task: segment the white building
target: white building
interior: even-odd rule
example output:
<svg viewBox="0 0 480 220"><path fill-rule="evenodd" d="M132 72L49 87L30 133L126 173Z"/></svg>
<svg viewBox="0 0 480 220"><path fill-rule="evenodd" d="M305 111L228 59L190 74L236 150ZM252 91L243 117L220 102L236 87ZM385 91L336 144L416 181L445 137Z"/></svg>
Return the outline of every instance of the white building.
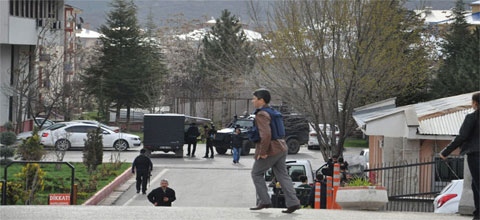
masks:
<svg viewBox="0 0 480 220"><path fill-rule="evenodd" d="M63 0L32 0L28 1L22 0L17 0L3 1L0 1L0 99L0 130L2 129L1 125L8 121L16 122L18 114L15 110L16 98L12 88L19 77L19 74L35 74L36 68L34 64L35 62L33 52L37 43L38 33L47 22L51 25L51 30L62 30L64 27L64 9L65 5ZM22 71L16 72L11 70L22 69ZM22 115L22 122L25 118ZM25 66L29 68L19 68ZM28 57L24 60L22 57Z"/></svg>

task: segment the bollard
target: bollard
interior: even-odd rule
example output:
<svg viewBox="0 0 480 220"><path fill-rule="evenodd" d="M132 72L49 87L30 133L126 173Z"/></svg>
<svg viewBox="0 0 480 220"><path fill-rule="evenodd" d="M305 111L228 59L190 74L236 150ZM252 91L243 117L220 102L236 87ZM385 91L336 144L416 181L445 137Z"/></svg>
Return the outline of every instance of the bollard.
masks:
<svg viewBox="0 0 480 220"><path fill-rule="evenodd" d="M326 199L327 203L326 205L326 209L331 209L334 207L332 206L333 200L333 188L332 186L333 182L333 178L331 176L327 176L327 184L326 182L327 188L327 195Z"/></svg>
<svg viewBox="0 0 480 220"><path fill-rule="evenodd" d="M339 163L335 163L334 165L333 178L333 187L332 204L332 209L341 209L341 206L336 203L336 197L337 191L340 185L340 165Z"/></svg>
<svg viewBox="0 0 480 220"><path fill-rule="evenodd" d="M321 197L320 199L321 191L321 184L320 182L316 182L315 185L315 192L314 205L314 209L320 209L320 205Z"/></svg>

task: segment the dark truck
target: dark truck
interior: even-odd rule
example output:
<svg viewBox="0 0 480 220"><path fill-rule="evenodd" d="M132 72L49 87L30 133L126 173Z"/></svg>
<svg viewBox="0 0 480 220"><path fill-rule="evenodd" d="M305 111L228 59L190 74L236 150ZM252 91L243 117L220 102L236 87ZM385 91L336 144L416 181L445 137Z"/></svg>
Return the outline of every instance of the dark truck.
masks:
<svg viewBox="0 0 480 220"><path fill-rule="evenodd" d="M241 137L243 138L242 147L242 155L248 155L251 148L255 148L255 144L248 140L248 136L247 133L253 126L255 115L250 115L235 119L225 128L217 131L214 141L214 145L218 154L225 154L228 149L231 149L231 141L235 126L236 127L240 127L241 131ZM307 119L301 115L288 113L285 108L272 106L274 108L278 110L282 113L284 122L286 135L285 137L288 147L288 154L294 154L298 153L300 146L308 143L309 127Z"/></svg>
<svg viewBox="0 0 480 220"><path fill-rule="evenodd" d="M146 153L149 157L153 151L162 151L166 153L170 152L174 152L176 157L183 158L183 146L185 142L185 133L191 123L195 122L199 128L201 124L210 123L210 119L189 116L181 114L145 114L144 117L144 142L143 140L144 147L147 151Z"/></svg>

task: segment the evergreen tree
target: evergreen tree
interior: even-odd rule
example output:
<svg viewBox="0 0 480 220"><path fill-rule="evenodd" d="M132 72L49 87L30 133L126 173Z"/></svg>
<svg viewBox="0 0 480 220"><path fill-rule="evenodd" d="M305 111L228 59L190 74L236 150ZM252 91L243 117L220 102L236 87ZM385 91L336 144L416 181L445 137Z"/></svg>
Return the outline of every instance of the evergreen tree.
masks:
<svg viewBox="0 0 480 220"><path fill-rule="evenodd" d="M117 118L121 108L125 106L128 108L137 106L139 98L142 98L142 92L139 88L145 77L143 70L145 69L141 54L142 52L140 27L137 20L136 13L137 9L132 0L115 0L110 4L113 8L107 15L107 24L100 27L100 31L103 35L100 39L102 43L102 47L100 50L100 56L97 63L91 66L88 70L84 78L84 82L88 93L95 95L101 104L106 110L100 111L105 113L104 118L105 120L108 116L109 103L113 103L117 109Z"/></svg>
<svg viewBox="0 0 480 220"><path fill-rule="evenodd" d="M226 114L228 107L226 101L227 96L231 96L236 87L236 83L241 76L245 76L252 70L254 63L254 48L248 41L238 17L232 14L226 9L222 11L220 18L216 19L216 23L202 41L203 51L203 56L200 61L200 71L208 75L204 78L214 78L216 82L216 90L220 93L223 98L222 125L226 119Z"/></svg>
<svg viewBox="0 0 480 220"><path fill-rule="evenodd" d="M444 38L446 40L443 44L442 57L443 59L436 78L434 79L432 91L434 97L444 97L476 91L480 90L480 47L478 31L478 26L473 33L465 19L464 1L458 0L453 11L455 18Z"/></svg>

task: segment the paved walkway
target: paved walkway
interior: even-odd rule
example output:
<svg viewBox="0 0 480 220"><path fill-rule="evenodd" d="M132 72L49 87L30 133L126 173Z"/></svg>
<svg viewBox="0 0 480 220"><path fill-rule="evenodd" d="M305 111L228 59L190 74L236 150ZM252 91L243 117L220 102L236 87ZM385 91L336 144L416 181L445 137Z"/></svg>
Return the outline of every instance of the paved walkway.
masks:
<svg viewBox="0 0 480 220"><path fill-rule="evenodd" d="M291 214L285 214L281 213L281 209L266 209L258 211L251 211L245 208L204 208L194 207L190 208L180 207L131 207L99 206L0 206L0 219L5 220L25 220L35 219L39 220L66 219L77 220L100 219L104 220L141 219L149 220L168 219L182 220L187 219L249 219L272 219L276 220L281 219L324 219L347 220L355 219L362 220L464 220L471 219L473 217L453 215L446 215L429 213L389 212L357 211L337 210L321 210L303 209Z"/></svg>

